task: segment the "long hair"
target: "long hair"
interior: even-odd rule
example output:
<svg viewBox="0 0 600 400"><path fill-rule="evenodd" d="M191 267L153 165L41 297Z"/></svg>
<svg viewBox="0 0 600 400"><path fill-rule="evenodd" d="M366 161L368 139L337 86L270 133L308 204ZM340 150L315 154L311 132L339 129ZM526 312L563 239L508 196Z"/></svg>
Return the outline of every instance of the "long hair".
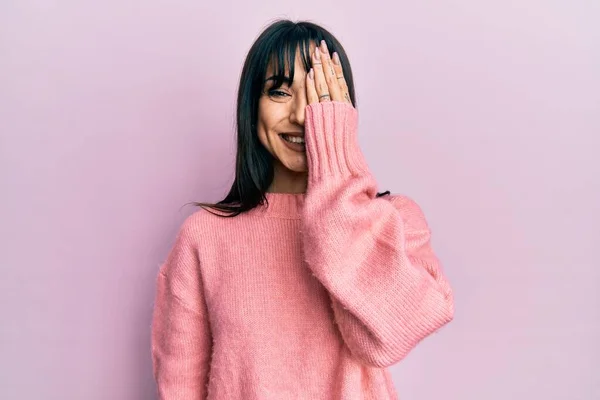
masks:
<svg viewBox="0 0 600 400"><path fill-rule="evenodd" d="M211 210L220 211L216 215L229 217L238 215L266 202L265 194L274 177L273 157L259 140L256 128L258 116L258 107L268 66L273 60L274 83L271 89L278 89L285 81L287 71L291 82L294 78L296 53L299 49L305 72L311 69L310 44L325 40L330 53L337 52L340 59L352 104L356 108L356 101L352 71L347 55L339 41L326 29L313 23L305 21L295 22L288 20L277 20L268 26L255 40L246 57L240 78L237 99L236 125L237 135L237 148L235 178L230 190L224 199L215 204L203 203L194 203L212 212Z"/></svg>

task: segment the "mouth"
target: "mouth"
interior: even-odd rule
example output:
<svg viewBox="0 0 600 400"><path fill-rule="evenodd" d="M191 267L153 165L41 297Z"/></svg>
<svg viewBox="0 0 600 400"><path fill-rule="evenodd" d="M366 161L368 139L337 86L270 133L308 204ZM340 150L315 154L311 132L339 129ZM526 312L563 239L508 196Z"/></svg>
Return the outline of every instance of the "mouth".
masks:
<svg viewBox="0 0 600 400"><path fill-rule="evenodd" d="M300 133L285 133L279 135L287 148L295 152L302 153L306 152L305 143L305 139L303 135L301 137Z"/></svg>
<svg viewBox="0 0 600 400"><path fill-rule="evenodd" d="M280 134L279 136L285 141L289 143L304 145L305 145L305 140L303 136L300 136L288 134Z"/></svg>

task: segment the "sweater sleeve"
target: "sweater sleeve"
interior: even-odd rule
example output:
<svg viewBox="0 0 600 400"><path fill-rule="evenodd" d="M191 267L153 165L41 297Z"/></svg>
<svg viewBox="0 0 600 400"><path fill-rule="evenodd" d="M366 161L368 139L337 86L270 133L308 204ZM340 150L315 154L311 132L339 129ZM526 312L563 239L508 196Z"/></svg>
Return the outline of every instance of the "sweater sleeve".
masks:
<svg viewBox="0 0 600 400"><path fill-rule="evenodd" d="M194 230L188 219L181 229L166 262L162 265L158 274L151 335L153 367L154 376L157 384L159 400L200 400L206 398L212 339L211 338L206 305L203 296L203 288L197 253L193 243Z"/></svg>
<svg viewBox="0 0 600 400"><path fill-rule="evenodd" d="M358 146L357 133L358 112L350 105L340 102L325 102L307 106L305 123L307 158L309 169L309 179L302 219L303 227L303 246L305 259L314 276L324 285L331 298L335 319L345 343L352 355L365 364L377 367L387 367L403 359L418 343L453 319L454 309L452 290L430 245L430 230L420 207L407 197L376 197L377 187Z"/></svg>

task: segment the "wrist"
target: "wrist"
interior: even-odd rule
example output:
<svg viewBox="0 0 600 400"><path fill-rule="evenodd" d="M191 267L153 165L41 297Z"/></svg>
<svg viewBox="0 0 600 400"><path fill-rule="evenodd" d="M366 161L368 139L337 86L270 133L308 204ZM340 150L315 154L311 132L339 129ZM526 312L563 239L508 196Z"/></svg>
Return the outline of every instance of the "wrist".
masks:
<svg viewBox="0 0 600 400"><path fill-rule="evenodd" d="M358 144L358 112L351 104L337 101L310 104L306 109L305 116L305 134L307 161L309 172L309 180L318 180L324 177L344 177L364 175L368 172L368 167Z"/></svg>

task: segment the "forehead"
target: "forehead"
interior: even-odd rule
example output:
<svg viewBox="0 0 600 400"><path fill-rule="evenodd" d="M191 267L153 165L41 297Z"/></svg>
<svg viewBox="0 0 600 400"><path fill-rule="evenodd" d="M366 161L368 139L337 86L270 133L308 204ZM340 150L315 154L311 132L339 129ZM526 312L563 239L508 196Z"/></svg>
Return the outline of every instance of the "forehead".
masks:
<svg viewBox="0 0 600 400"><path fill-rule="evenodd" d="M305 72L303 66L302 53L298 47L295 52L295 60L294 64L295 76L297 72ZM269 63L267 67L266 73L266 77L270 77L275 73L276 63L277 54L273 54ZM314 51L317 46L314 42L309 42L309 54L306 55L310 60L310 56ZM286 54L284 58L285 62L285 75L289 77L289 67L287 58ZM296 81L296 75L295 78Z"/></svg>

